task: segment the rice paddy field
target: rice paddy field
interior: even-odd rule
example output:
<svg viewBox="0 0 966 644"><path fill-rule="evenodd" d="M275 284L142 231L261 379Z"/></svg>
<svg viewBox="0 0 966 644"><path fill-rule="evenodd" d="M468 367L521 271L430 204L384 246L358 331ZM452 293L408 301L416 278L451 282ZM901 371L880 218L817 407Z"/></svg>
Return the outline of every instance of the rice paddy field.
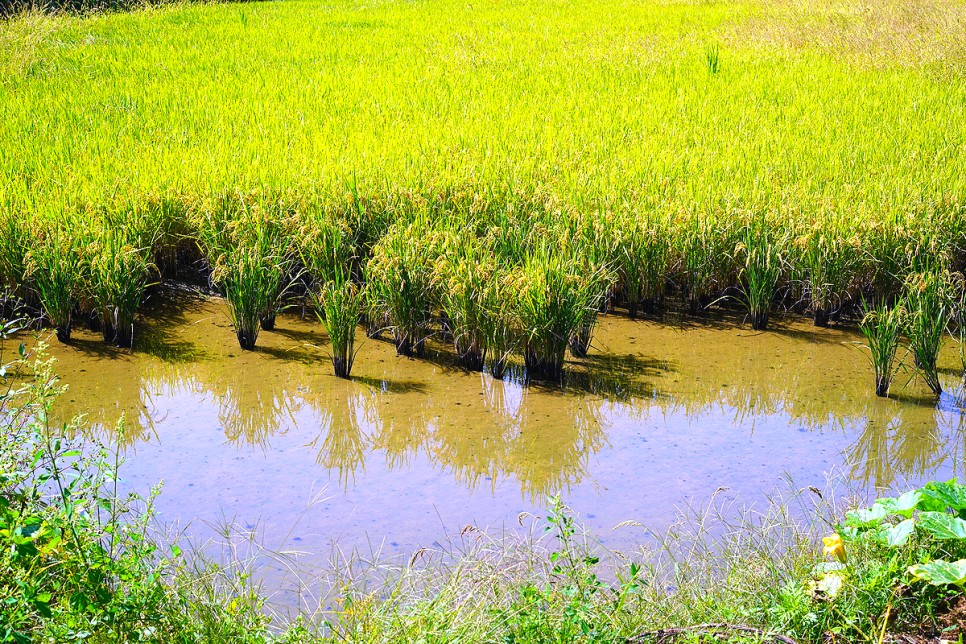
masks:
<svg viewBox="0 0 966 644"><path fill-rule="evenodd" d="M5 317L29 320L27 347L46 341L68 388L57 414L86 414L94 433L120 443L135 487L170 480L157 508L172 522L266 521L268 538L319 553L335 543L405 556L469 525L510 530L521 513L540 514L553 494L589 511L584 518L610 548L631 549L647 539L645 526L670 526L678 503L722 494L734 504L762 502L786 478L817 488L832 480L863 495L963 474L966 421L966 4L952 0L854 2L850 0L620 1L283 0L274 2L145 6L126 12L20 12L0 20L0 267Z"/></svg>
<svg viewBox="0 0 966 644"><path fill-rule="evenodd" d="M132 271L146 284L155 265L168 274L202 256L232 303L257 288L276 301L295 276L325 285L335 265L351 267L343 279L366 285L375 318L383 314L405 353L416 349L438 311L458 325L501 327L521 337L532 369L556 375L560 349L552 341L594 321L582 311L605 300L635 312L662 308L666 294L679 294L694 312L728 293L747 306L753 326L765 327L773 299L813 312L819 324L861 298L893 298L907 276L938 264L956 271L962 260L963 218L963 8L956 3L891 3L875 8L847 4L738 3L490 4L468 6L431 3L321 4L286 3L182 6L79 18L24 15L3 23L1 203L5 226L2 267L6 283L39 291L40 308L67 339L77 301L119 309L120 343L126 345L143 286L121 294L108 283ZM541 302L565 318L551 322L521 300L551 274L561 278L560 303ZM254 309L278 306L248 303L233 307L242 345L255 343ZM484 329L473 328L462 343L484 352ZM402 281L413 286L400 303L389 301ZM483 303L478 313L457 295L461 290Z"/></svg>

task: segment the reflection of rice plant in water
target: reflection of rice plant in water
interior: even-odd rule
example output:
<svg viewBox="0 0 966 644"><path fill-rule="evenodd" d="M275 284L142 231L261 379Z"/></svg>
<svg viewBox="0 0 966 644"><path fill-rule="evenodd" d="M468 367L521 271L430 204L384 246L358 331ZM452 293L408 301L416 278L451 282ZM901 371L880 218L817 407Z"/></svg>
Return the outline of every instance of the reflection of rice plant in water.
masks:
<svg viewBox="0 0 966 644"><path fill-rule="evenodd" d="M780 232L762 217L756 217L744 223L741 240L736 248L741 268L740 288L751 319L752 328L756 330L766 330L771 305L779 279L782 275L787 237Z"/></svg>
<svg viewBox="0 0 966 644"><path fill-rule="evenodd" d="M150 260L151 251L156 232L140 233L132 226L121 226L111 222L105 222L100 225L88 250L89 291L101 317L101 328L104 340L120 347L131 347L133 342L134 319L152 273L156 270Z"/></svg>
<svg viewBox="0 0 966 644"><path fill-rule="evenodd" d="M905 304L908 312L905 329L916 366L931 390L938 396L943 390L939 377L937 363L939 354L944 342L953 313L952 306L953 290L948 273L936 271L909 274L904 284Z"/></svg>
<svg viewBox="0 0 966 644"><path fill-rule="evenodd" d="M905 311L901 306L889 307L882 303L872 307L868 307L864 316L859 325L869 350L869 355L875 374L875 392L877 396L886 397L892 380L897 369L896 358L904 323Z"/></svg>
<svg viewBox="0 0 966 644"><path fill-rule="evenodd" d="M49 223L41 230L39 239L35 240L27 255L27 274L31 277L46 318L54 326L58 340L64 344L70 341L73 323L73 313L83 288L85 264L81 250L81 239L77 229L67 229L67 223Z"/></svg>

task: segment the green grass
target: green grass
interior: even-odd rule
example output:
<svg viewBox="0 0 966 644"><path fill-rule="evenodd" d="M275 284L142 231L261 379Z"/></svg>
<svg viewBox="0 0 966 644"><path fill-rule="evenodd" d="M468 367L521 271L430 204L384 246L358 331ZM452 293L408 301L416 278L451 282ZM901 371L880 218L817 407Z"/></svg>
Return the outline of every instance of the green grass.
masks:
<svg viewBox="0 0 966 644"><path fill-rule="evenodd" d="M64 437L84 429L80 418L63 427L50 422L50 410L60 392L49 361L22 352L5 366L0 406L4 418L0 454L0 639L13 642L82 640L92 642L234 642L259 643L462 641L485 642L621 642L638 633L724 622L791 636L804 644L826 643L830 631L843 641L872 641L879 632L912 632L933 628L948 602L961 596L961 578L931 586L910 576L910 566L926 575L937 558L952 561L966 555L963 521L918 492L920 530L900 533L896 522L913 512L901 499L881 501L900 517L864 510L848 514L832 492L814 498L807 488L772 497L768 506L738 513L729 505L686 508L668 532L649 534L642 548L620 554L606 551L557 497L549 500L547 517L528 519L529 530L500 534L467 528L458 540L399 561L375 557L337 557L323 570L306 570L287 560L288 569L303 575L306 589L321 588L322 609L303 608L296 618L270 620L264 594L252 581L252 563L236 556L214 563L155 527L152 505L157 489L145 497L117 493L119 460L110 450L90 443L80 446ZM844 566L823 555L817 539L845 516L846 524L835 527L846 537ZM950 492L939 500L959 510L966 505L961 486L932 484L931 490ZM957 538L928 526L957 528ZM769 641L752 637L727 641ZM635 523L620 528L642 530Z"/></svg>

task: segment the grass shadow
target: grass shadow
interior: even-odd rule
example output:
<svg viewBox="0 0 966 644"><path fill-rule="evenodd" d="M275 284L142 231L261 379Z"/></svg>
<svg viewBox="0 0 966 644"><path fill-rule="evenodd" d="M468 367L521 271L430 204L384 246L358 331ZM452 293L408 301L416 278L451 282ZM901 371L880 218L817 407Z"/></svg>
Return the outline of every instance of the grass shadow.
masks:
<svg viewBox="0 0 966 644"><path fill-rule="evenodd" d="M369 387L381 393L401 394L410 393L426 393L427 387L425 383L413 380L391 380L383 378L374 378L363 376L352 376L350 379L354 382L360 383Z"/></svg>
<svg viewBox="0 0 966 644"><path fill-rule="evenodd" d="M135 328L134 350L157 358L170 364L182 364L201 361L210 357L203 349L191 342L179 338L175 330L191 323L188 313L200 310L206 299L203 293L186 285L175 284L163 285L157 297L150 299L143 308L140 325L140 332Z"/></svg>
<svg viewBox="0 0 966 644"><path fill-rule="evenodd" d="M128 349L120 348L102 340L96 340L73 337L66 346L67 346L90 357L94 357L114 360L119 359L129 359L132 355L132 351Z"/></svg>
<svg viewBox="0 0 966 644"><path fill-rule="evenodd" d="M610 402L626 402L638 399L656 399L667 398L666 394L657 389L651 381L644 379L662 376L677 371L668 361L631 355L593 354L578 361L567 361L561 382L554 382L527 378L524 370L514 376L529 387L545 393L575 394L589 394L598 396Z"/></svg>

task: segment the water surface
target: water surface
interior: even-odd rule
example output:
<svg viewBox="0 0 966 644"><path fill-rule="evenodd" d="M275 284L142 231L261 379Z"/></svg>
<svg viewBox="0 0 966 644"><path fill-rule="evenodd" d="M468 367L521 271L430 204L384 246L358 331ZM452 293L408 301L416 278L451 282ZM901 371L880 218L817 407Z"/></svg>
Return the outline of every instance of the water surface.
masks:
<svg viewBox="0 0 966 644"><path fill-rule="evenodd" d="M824 486L830 473L847 477L866 490L883 489L962 474L966 434L956 349L948 347L941 362L950 391L937 400L912 374L900 373L891 400L873 396L871 369L853 331L815 328L802 320L776 320L774 330L754 332L737 317L632 321L617 315L602 316L590 358L569 363L564 386L529 385L461 370L441 342L421 361L396 356L391 343L363 338L351 382L333 377L326 335L320 324L291 313L280 316L275 332L261 332L256 352L239 350L222 300L170 289L145 312L133 353L106 347L94 333L79 331L72 346L50 346L69 392L59 404L59 413L85 412L100 432L110 434L123 412L124 482L143 492L162 479L165 487L157 506L163 518L201 532L224 519L261 527L268 545L324 552L333 541L348 547L382 544L388 552L410 553L470 524L497 530L516 526L520 512L542 513L548 495L559 493L609 546L629 547L642 538L642 527L611 529L629 519L658 530L672 519L676 505L689 498L704 502L721 487L725 496L754 504L790 476L798 486Z"/></svg>

